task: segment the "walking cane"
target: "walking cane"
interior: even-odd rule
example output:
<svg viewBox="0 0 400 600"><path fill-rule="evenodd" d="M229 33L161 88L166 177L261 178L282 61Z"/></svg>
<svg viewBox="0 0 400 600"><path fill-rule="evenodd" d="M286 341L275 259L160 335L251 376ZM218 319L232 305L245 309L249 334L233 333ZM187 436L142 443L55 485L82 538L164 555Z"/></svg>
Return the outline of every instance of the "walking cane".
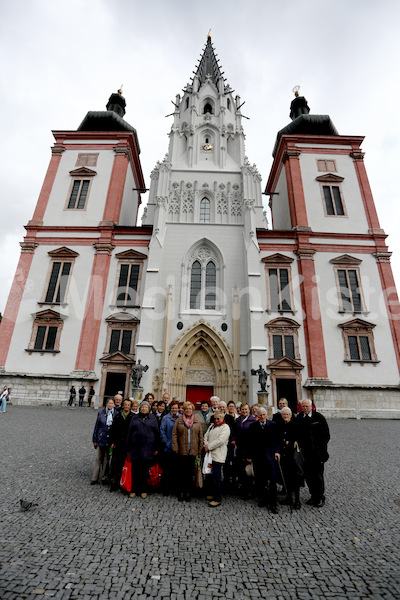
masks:
<svg viewBox="0 0 400 600"><path fill-rule="evenodd" d="M291 497L289 498L288 490L286 484L283 474L282 468L281 467L280 460L277 459L278 465L279 465L279 469L283 485L284 490L287 498L289 499L289 505L291 514L293 510L292 503L292 499Z"/></svg>

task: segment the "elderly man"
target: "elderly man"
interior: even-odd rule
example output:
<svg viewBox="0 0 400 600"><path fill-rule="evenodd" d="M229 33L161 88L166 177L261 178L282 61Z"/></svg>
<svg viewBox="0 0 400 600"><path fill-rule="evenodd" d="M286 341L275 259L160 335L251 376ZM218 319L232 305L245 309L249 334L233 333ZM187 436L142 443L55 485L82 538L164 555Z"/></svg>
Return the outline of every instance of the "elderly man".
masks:
<svg viewBox="0 0 400 600"><path fill-rule="evenodd" d="M121 394L116 394L114 397L114 399L115 411L119 413L122 412L122 404L123 398Z"/></svg>
<svg viewBox="0 0 400 600"><path fill-rule="evenodd" d="M250 455L247 459L249 463L253 462L254 468L255 482L260 494L261 499L258 506L268 506L273 515L278 513L277 504L277 489L276 485L277 473L277 465L276 461L280 459L280 448L278 438L278 429L275 423L267 420L267 411L264 407L260 407L258 413L259 420L253 423L249 428L250 450Z"/></svg>
<svg viewBox="0 0 400 600"><path fill-rule="evenodd" d="M280 398L278 402L278 407L277 412L273 415L272 420L278 424L282 424L282 417L281 413L283 408L288 407L288 402L286 398Z"/></svg>
<svg viewBox="0 0 400 600"><path fill-rule="evenodd" d="M297 416L296 421L298 428L298 442L304 458L304 473L311 497L306 503L315 507L320 508L324 505L325 501L324 468L324 464L329 458L327 448L330 437L329 427L324 416L318 412L312 410L312 402L308 399L302 399L302 412Z"/></svg>

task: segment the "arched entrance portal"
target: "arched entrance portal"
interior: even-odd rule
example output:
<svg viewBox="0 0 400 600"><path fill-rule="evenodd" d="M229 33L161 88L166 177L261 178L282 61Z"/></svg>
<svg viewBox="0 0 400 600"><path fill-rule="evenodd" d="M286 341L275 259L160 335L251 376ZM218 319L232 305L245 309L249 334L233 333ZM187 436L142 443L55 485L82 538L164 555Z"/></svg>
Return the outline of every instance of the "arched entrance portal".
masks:
<svg viewBox="0 0 400 600"><path fill-rule="evenodd" d="M213 389L213 393L226 401L233 400L237 402L247 399L247 381L240 377L240 372L234 369L233 354L226 340L220 335L218 331L204 320L200 320L180 336L171 347L169 352L168 365L162 374L162 384L161 389L167 389L171 397L176 396L186 400L188 386L192 387Z"/></svg>

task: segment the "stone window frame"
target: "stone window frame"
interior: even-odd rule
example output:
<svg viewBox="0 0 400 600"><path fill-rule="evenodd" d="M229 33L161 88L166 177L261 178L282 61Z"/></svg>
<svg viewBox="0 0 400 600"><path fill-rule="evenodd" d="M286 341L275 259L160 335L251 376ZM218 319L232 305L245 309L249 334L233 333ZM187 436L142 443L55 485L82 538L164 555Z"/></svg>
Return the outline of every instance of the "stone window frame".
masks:
<svg viewBox="0 0 400 600"><path fill-rule="evenodd" d="M352 315L362 314L367 315L369 312L366 307L361 278L360 267L362 260L348 255L342 255L329 261L334 267L334 274L337 291L339 311L340 314L354 314ZM349 278L349 272L354 270L358 285L357 288L360 298L361 310L355 310L354 303L354 299ZM339 274L343 269L346 273L347 289L349 293L349 301L352 309L350 310L343 304L342 289L340 285Z"/></svg>
<svg viewBox="0 0 400 600"><path fill-rule="evenodd" d="M30 339L28 346L25 350L30 355L33 353L38 353L42 355L47 354L58 354L60 351L60 340L64 322L66 317L50 309L46 309L33 314L34 319ZM53 348L47 348L42 346L46 345L50 328L56 328L57 330ZM41 348L35 348L39 331L39 327L45 327L46 331L43 339L43 343Z"/></svg>
<svg viewBox="0 0 400 600"><path fill-rule="evenodd" d="M147 256L132 249L115 254L115 257L118 261L115 283L113 293L113 302L110 306L110 308L116 308L124 310L130 308L140 308L140 303L141 283L143 272L143 266L144 262L147 258ZM138 265L139 269L138 271L137 288L135 291L135 302L130 302L126 297L124 303L118 302L118 296L121 292L119 285L122 265L129 265L129 272L128 279L130 279L131 269L132 265ZM129 290L128 286L124 286L125 290Z"/></svg>
<svg viewBox="0 0 400 600"><path fill-rule="evenodd" d="M294 315L296 311L294 309L294 301L292 281L292 271L291 266L294 261L293 258L279 254L275 254L262 259L262 263L264 263L266 275L267 299L267 305L266 312L269 314L276 312L281 315L289 313ZM284 309L276 309L272 307L270 281L269 269L274 269L278 270L283 269L287 270L288 274L288 283L290 303L290 308L286 310ZM281 280L278 276L278 282L280 303L282 306L282 297Z"/></svg>
<svg viewBox="0 0 400 600"><path fill-rule="evenodd" d="M74 265L76 259L79 255L78 253L66 247L62 247L47 253L51 258L46 278L41 300L37 302L41 306L45 305L58 306L67 306L67 299ZM52 297L52 301L48 299L54 267L56 263L60 263L60 267L56 283ZM60 301L55 301L54 298L57 297L60 290L63 276L64 265L68 264L70 265L69 273L67 275L67 279L65 283L65 288L62 299L60 296Z"/></svg>
<svg viewBox="0 0 400 600"><path fill-rule="evenodd" d="M86 167L81 167L74 170L70 171L71 179L70 185L64 207L64 210L71 211L77 211L81 212L87 210L88 201L92 185L93 177L97 175L96 171L93 170ZM78 206L80 201L84 182L88 182L88 185L83 206ZM75 199L74 206L70 206L72 199L74 187L77 182L79 182L79 189Z"/></svg>
<svg viewBox="0 0 400 600"><path fill-rule="evenodd" d="M204 238L195 243L189 250L182 264L181 309L179 315L186 314L225 314L223 301L224 291L224 274L225 266L222 255L220 251L213 242ZM191 308L191 294L192 270L193 264L197 261L201 264L200 306L196 308ZM211 261L215 267L215 308L205 308L206 304L206 274L207 264Z"/></svg>
<svg viewBox="0 0 400 600"><path fill-rule="evenodd" d="M301 360L299 345L299 338L298 331L301 325L292 319L289 319L280 317L268 322L265 326L268 333L268 346L270 350L269 357L269 363L286 357L292 360L299 361ZM273 336L282 336L282 341L283 357L274 357L274 351ZM284 336L291 336L293 339L294 357L289 357L284 353L285 345Z"/></svg>
<svg viewBox="0 0 400 600"><path fill-rule="evenodd" d="M201 112L202 116L208 114L215 115L215 103L214 99L208 96L203 100L202 105ZM205 112L205 109L208 104L211 108L211 112L209 111Z"/></svg>
<svg viewBox="0 0 400 600"><path fill-rule="evenodd" d="M344 362L350 366L354 363L360 364L362 366L366 363L376 366L379 362L376 352L373 331L376 325L374 324L357 318L347 322L338 324L342 331L342 336L344 344L344 349L345 353ZM362 348L360 342L360 337L366 337L368 341L370 355L370 359L362 358ZM349 340L349 337L356 337L358 350L359 358L352 358Z"/></svg>
<svg viewBox="0 0 400 600"><path fill-rule="evenodd" d="M106 318L107 325L106 338L103 355L109 355L118 352L130 358L135 357L135 348L136 338L139 322L139 320L135 317L126 313L116 313ZM130 345L130 353L123 353L121 349L123 336L120 334L118 349L111 351L111 340L113 331L120 331L121 333L125 331L131 331L132 335Z"/></svg>
<svg viewBox="0 0 400 600"><path fill-rule="evenodd" d="M316 177L316 181L319 183L324 213L324 216L330 218L348 218L346 206L344 199L344 196L341 184L344 180L344 178L330 173L328 174ZM339 191L339 195L343 214L337 214L337 208L333 192L333 188L337 188ZM329 213L326 199L324 191L324 187L328 187L330 190L330 196L333 210L333 214Z"/></svg>
<svg viewBox="0 0 400 600"><path fill-rule="evenodd" d="M205 196L203 196L200 201L199 206L199 222L202 223L210 223L211 221L211 201L209 197ZM203 207L203 212L202 209L202 205ZM203 216L204 220L202 218Z"/></svg>

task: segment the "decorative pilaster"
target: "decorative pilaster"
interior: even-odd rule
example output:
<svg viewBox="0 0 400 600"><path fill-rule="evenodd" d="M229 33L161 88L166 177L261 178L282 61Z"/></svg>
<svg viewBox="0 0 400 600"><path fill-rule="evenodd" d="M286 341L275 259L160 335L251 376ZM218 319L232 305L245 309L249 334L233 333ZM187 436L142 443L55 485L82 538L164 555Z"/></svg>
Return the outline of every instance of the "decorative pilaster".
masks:
<svg viewBox="0 0 400 600"><path fill-rule="evenodd" d="M294 252L298 255L298 269L301 282L300 287L302 306L304 315L303 325L307 357L308 375L311 378L328 378L325 351L324 340L318 293L314 261L315 250L311 248L299 245L298 249ZM307 243L304 239L303 242Z"/></svg>

